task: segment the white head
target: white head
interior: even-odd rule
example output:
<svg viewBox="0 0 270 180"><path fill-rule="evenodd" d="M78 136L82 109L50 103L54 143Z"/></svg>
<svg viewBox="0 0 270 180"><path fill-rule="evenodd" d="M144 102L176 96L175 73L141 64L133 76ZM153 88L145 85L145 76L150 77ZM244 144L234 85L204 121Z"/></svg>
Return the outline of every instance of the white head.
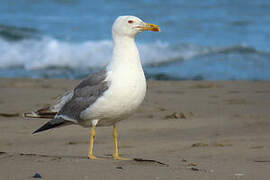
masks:
<svg viewBox="0 0 270 180"><path fill-rule="evenodd" d="M112 32L113 36L117 36L115 35L122 36L126 36L134 38L139 32L146 31L160 31L160 30L159 26L152 24L143 22L142 20L134 16L119 16L115 21L112 28Z"/></svg>

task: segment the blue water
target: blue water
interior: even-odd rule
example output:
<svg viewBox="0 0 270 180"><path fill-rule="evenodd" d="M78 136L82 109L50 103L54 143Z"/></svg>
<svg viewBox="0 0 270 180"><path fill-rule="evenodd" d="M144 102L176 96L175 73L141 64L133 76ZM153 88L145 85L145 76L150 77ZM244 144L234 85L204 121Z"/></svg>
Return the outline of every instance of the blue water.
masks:
<svg viewBox="0 0 270 180"><path fill-rule="evenodd" d="M44 1L34 0L10 0L0 2L0 77L58 78L80 78L103 67L109 62L112 50L111 27L115 18L120 15L136 15L145 21L160 25L162 33L143 32L136 38L145 72L148 78L155 79L176 79L180 80L191 79L222 80L270 80L270 0L206 0L202 1L194 0L138 0L134 1L106 0L93 1L83 0L48 0Z"/></svg>

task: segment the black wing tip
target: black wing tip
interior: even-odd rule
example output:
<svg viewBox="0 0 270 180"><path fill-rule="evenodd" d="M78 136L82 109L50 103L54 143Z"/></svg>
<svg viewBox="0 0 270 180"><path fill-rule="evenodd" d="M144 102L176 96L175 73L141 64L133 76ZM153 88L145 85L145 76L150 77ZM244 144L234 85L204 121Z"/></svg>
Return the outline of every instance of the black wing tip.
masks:
<svg viewBox="0 0 270 180"><path fill-rule="evenodd" d="M34 134L35 134L42 131L42 130L39 129L41 128L38 129L31 133Z"/></svg>
<svg viewBox="0 0 270 180"><path fill-rule="evenodd" d="M56 123L54 124L49 121L50 122L48 122L33 132L32 134L35 134L46 130L54 128L60 126L64 124L64 122Z"/></svg>
<svg viewBox="0 0 270 180"><path fill-rule="evenodd" d="M36 133L40 132L53 128L53 125L49 122L48 122L33 132L32 134L36 134Z"/></svg>

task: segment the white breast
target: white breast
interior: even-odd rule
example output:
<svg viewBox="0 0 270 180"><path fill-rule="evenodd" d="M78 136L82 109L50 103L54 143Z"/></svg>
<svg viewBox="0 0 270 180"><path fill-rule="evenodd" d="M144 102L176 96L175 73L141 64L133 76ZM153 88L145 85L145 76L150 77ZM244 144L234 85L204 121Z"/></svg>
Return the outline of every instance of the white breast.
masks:
<svg viewBox="0 0 270 180"><path fill-rule="evenodd" d="M139 71L131 71L126 68L126 71L111 73L108 78L111 79L111 84L108 90L104 93L102 97L97 100L94 104L85 111L85 118L90 119L100 119L98 125L101 126L111 125L120 120L124 119L134 112L142 102L145 96L146 90L146 83L144 74L142 70L138 72Z"/></svg>
<svg viewBox="0 0 270 180"><path fill-rule="evenodd" d="M110 83L108 90L104 92L103 96L98 98L94 104L81 113L81 118L87 120L91 120L95 119L99 120L98 122L98 126L104 126L111 125L120 120L125 119L129 115L135 111L142 102L145 96L146 90L146 82L145 78L141 64L138 50L135 43L134 38L123 36L119 37L114 37L114 48L113 53L112 60L107 69L107 76L106 80Z"/></svg>

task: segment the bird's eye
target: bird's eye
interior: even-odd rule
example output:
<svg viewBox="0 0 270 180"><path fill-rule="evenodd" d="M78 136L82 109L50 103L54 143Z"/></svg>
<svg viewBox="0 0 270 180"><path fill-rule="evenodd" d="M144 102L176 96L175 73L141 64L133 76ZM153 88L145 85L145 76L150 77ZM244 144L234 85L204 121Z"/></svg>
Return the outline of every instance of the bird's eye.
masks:
<svg viewBox="0 0 270 180"><path fill-rule="evenodd" d="M132 20L129 20L128 23L131 24L135 21Z"/></svg>

